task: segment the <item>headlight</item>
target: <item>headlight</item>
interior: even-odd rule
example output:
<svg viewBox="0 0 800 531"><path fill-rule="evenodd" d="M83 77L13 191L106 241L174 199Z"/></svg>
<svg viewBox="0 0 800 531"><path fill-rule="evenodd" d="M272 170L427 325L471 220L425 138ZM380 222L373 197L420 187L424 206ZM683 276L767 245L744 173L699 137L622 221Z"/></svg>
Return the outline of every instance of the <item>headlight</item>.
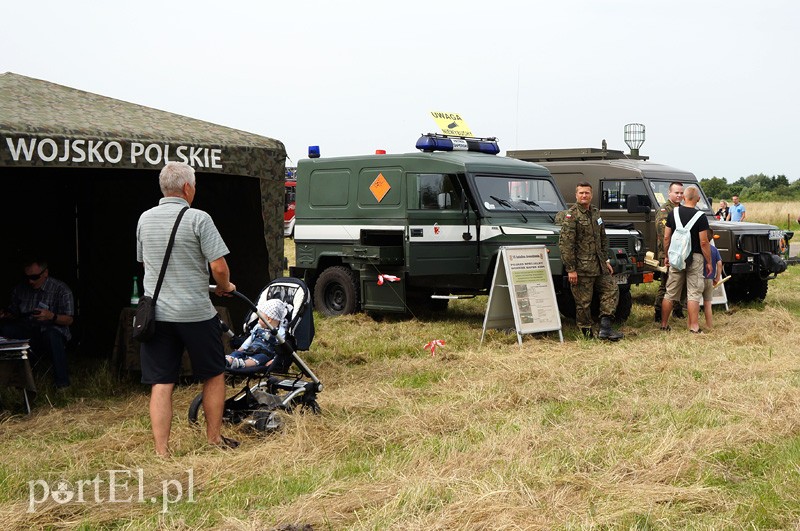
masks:
<svg viewBox="0 0 800 531"><path fill-rule="evenodd" d="M643 244L643 240L637 238L634 245L634 248L637 254L641 252Z"/></svg>

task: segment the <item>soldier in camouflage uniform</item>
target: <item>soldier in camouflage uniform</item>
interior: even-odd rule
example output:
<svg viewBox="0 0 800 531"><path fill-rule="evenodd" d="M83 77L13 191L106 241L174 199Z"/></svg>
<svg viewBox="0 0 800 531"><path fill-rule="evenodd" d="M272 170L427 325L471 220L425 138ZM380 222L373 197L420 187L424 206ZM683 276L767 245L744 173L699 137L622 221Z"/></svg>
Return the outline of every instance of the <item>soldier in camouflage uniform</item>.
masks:
<svg viewBox="0 0 800 531"><path fill-rule="evenodd" d="M669 213L683 201L683 184L678 182L671 182L668 193L668 199L659 209L655 218L657 238L657 254L656 258L663 267L665 258L663 245L664 237L664 231ZM661 273L661 281L654 305L654 321L660 323L662 303L666 292L668 273ZM675 316L679 318L683 318L681 304L676 304L674 312ZM682 300L684 304L686 296L684 294Z"/></svg>
<svg viewBox="0 0 800 531"><path fill-rule="evenodd" d="M615 341L622 338L623 334L612 329L611 324L618 301L619 295L618 287L611 277L613 269L608 258L608 242L603 221L597 208L591 205L592 195L592 186L587 182L579 182L576 188L576 203L565 212L559 242L562 260L576 305L576 321L584 336L592 337L591 303L595 291L599 291L600 301L600 323L599 338Z"/></svg>

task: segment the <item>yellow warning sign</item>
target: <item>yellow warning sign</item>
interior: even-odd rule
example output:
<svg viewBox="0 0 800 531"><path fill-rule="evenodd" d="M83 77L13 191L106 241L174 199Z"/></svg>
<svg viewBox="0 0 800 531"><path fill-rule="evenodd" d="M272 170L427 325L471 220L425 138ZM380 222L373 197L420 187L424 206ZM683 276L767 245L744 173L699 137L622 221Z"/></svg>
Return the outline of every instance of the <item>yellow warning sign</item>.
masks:
<svg viewBox="0 0 800 531"><path fill-rule="evenodd" d="M430 113L436 123L444 134L457 136L470 137L474 136L469 127L461 116L456 113L451 113L431 111Z"/></svg>
<svg viewBox="0 0 800 531"><path fill-rule="evenodd" d="M391 187L381 173L379 174L370 186L369 188L376 200L380 203L385 196L391 188Z"/></svg>

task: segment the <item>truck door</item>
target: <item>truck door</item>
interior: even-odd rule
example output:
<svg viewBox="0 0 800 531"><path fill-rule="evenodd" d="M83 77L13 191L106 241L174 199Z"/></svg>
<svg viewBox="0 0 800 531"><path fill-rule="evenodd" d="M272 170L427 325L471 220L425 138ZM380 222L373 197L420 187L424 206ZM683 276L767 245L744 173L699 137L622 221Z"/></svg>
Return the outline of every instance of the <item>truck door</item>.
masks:
<svg viewBox="0 0 800 531"><path fill-rule="evenodd" d="M448 286L447 277L473 275L479 272L478 261L478 237L475 224L475 214L467 205L463 188L454 174L431 173L408 173L408 203L406 237L408 267L412 277L440 276L436 286Z"/></svg>

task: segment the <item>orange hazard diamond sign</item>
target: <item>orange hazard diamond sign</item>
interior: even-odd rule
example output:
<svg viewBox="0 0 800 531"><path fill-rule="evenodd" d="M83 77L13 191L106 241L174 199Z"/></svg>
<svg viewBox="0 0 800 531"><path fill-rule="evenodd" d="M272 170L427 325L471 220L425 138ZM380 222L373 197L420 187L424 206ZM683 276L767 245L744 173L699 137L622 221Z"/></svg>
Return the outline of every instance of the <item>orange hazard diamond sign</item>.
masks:
<svg viewBox="0 0 800 531"><path fill-rule="evenodd" d="M376 200L380 203L385 196L389 191L392 188L380 172L376 179L372 183L369 188Z"/></svg>

